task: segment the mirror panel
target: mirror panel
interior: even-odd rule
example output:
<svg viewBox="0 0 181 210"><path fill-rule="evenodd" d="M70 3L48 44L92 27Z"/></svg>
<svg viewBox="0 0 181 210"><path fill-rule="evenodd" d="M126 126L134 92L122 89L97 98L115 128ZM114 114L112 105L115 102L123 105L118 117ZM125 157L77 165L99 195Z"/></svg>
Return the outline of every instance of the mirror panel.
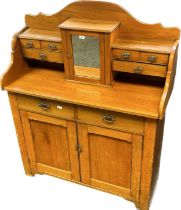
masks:
<svg viewBox="0 0 181 210"><path fill-rule="evenodd" d="M100 45L99 40L97 37L93 36L73 35L72 36L73 58L74 64L74 71L76 76L87 77L89 78L100 79Z"/></svg>

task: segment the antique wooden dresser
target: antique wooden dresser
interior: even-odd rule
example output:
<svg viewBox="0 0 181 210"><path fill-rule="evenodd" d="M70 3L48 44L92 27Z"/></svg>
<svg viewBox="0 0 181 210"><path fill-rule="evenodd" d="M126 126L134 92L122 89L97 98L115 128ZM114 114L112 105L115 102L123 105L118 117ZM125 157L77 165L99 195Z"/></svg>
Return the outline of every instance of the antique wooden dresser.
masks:
<svg viewBox="0 0 181 210"><path fill-rule="evenodd" d="M148 210L151 196L157 179L163 133L165 110L173 87L176 68L178 44L180 33L179 28L166 28L159 24L144 24L132 17L129 13L119 6L111 3L91 1L78 1L69 5L59 12L51 16L47 16L41 13L36 16L26 15L25 19L26 25L22 30L15 35L12 41L12 54L11 63L8 69L2 77L2 88L8 92L21 153L25 171L27 175L48 174L121 196L135 203L137 208L144 210Z"/></svg>

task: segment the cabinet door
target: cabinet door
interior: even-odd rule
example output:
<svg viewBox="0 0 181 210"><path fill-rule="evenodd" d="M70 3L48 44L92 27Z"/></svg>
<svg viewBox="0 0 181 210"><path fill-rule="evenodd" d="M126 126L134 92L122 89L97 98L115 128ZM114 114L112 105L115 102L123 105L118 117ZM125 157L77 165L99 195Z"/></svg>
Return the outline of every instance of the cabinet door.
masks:
<svg viewBox="0 0 181 210"><path fill-rule="evenodd" d="M29 157L30 163L33 173L45 173L67 179L80 180L79 175L79 169L78 154L76 150L77 141L76 134L76 124L73 122L55 118L41 115L23 111L20 111L25 138L26 143Z"/></svg>
<svg viewBox="0 0 181 210"><path fill-rule="evenodd" d="M135 135L118 131L92 126L82 124L78 124L78 129L79 143L81 148L80 157L81 179L82 182L101 189L121 195L127 198L138 200L139 196L140 176L141 161L142 151L142 136Z"/></svg>

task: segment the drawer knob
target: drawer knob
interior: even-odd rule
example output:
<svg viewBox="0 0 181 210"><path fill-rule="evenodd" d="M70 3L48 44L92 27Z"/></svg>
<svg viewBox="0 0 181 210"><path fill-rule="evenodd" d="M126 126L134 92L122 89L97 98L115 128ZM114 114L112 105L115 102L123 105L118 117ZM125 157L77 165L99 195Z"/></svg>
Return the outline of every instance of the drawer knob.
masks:
<svg viewBox="0 0 181 210"><path fill-rule="evenodd" d="M48 49L51 51L56 51L57 50L57 46L54 44L48 44Z"/></svg>
<svg viewBox="0 0 181 210"><path fill-rule="evenodd" d="M34 45L32 41L28 41L26 44L26 47L30 49L30 48L34 48Z"/></svg>
<svg viewBox="0 0 181 210"><path fill-rule="evenodd" d="M115 117L111 115L107 115L103 116L103 121L107 123L112 124L115 122Z"/></svg>
<svg viewBox="0 0 181 210"><path fill-rule="evenodd" d="M150 55L152 56L148 56L147 60L150 62L156 62L158 57L154 55Z"/></svg>
<svg viewBox="0 0 181 210"><path fill-rule="evenodd" d="M138 66L134 68L134 73L140 74L143 73L144 68L140 66Z"/></svg>
<svg viewBox="0 0 181 210"><path fill-rule="evenodd" d="M47 57L48 56L44 53L40 53L39 55L39 59L42 61L45 61Z"/></svg>
<svg viewBox="0 0 181 210"><path fill-rule="evenodd" d="M131 55L129 52L123 52L121 55L122 58L125 59L129 59Z"/></svg>
<svg viewBox="0 0 181 210"><path fill-rule="evenodd" d="M45 111L49 111L50 109L50 105L45 102L40 102L38 105L39 107Z"/></svg>

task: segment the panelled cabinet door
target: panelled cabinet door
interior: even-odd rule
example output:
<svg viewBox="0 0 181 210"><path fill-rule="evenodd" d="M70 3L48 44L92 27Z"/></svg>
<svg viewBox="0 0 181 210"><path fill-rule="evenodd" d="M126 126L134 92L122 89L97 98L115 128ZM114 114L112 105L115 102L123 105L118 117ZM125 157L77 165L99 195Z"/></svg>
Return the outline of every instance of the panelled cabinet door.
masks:
<svg viewBox="0 0 181 210"><path fill-rule="evenodd" d="M142 148L142 136L135 135L118 131L92 126L82 124L78 124L78 129L79 143L81 146L80 161L81 175L81 179L83 183L105 190L111 192L118 194L130 199L139 200L140 173L141 164Z"/></svg>
<svg viewBox="0 0 181 210"><path fill-rule="evenodd" d="M21 118L29 157L30 163L31 168L33 173L45 173L67 179L71 179L79 181L80 179L79 173L79 169L78 154L76 150L77 141L76 134L76 124L73 122L41 115L23 111L20 111Z"/></svg>

